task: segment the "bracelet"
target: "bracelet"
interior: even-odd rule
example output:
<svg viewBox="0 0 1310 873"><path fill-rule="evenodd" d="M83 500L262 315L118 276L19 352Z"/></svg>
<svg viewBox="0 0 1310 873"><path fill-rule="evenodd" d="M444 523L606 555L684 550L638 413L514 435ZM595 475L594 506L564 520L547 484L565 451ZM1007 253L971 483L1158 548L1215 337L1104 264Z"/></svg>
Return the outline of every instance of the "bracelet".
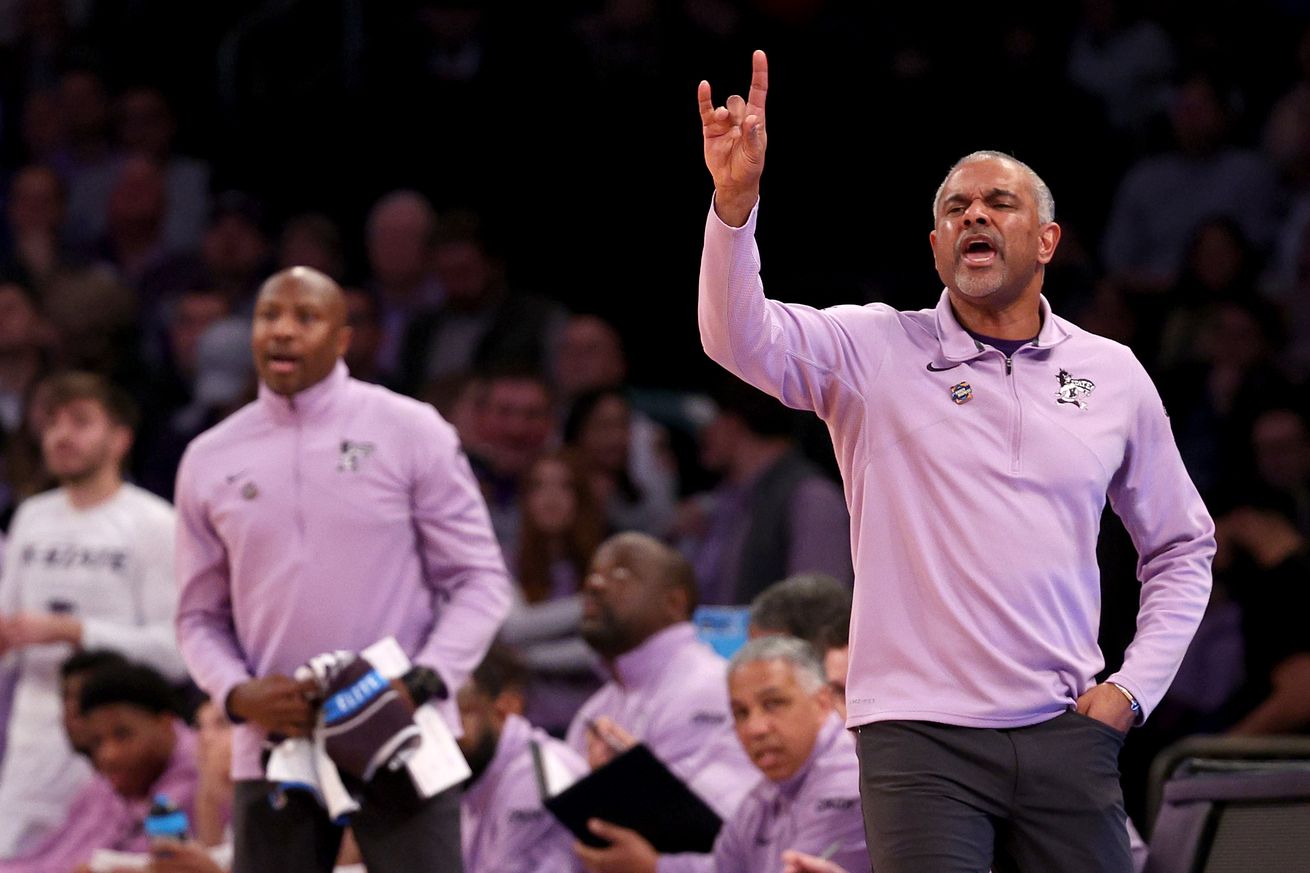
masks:
<svg viewBox="0 0 1310 873"><path fill-rule="evenodd" d="M1139 715L1141 712L1141 705L1132 693L1127 688L1113 681L1106 683L1116 688L1126 697L1130 704L1130 708L1134 715Z"/></svg>

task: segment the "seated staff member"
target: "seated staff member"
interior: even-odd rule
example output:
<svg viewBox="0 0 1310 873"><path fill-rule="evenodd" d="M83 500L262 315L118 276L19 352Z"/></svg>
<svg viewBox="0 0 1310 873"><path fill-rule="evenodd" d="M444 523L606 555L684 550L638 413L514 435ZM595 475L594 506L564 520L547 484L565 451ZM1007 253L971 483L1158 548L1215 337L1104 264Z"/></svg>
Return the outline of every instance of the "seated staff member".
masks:
<svg viewBox="0 0 1310 873"><path fill-rule="evenodd" d="M574 846L589 873L776 873L782 869L784 849L831 857L833 862L852 870L867 869L867 854L859 798L858 765L853 740L836 716L822 666L808 644L794 638L773 636L752 640L732 658L728 682L736 731L741 744L763 777L720 831L711 854L659 855L639 833L601 821L592 821L592 830L611 844L598 850L578 844Z"/></svg>

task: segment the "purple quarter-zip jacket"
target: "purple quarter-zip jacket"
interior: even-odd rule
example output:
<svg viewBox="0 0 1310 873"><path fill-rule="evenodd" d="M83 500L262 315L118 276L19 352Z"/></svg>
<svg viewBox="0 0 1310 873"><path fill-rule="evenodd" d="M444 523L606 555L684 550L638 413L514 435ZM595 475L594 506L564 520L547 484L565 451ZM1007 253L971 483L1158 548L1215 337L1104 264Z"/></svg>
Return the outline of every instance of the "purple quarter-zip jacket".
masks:
<svg viewBox="0 0 1310 873"><path fill-rule="evenodd" d="M1107 496L1139 550L1140 607L1135 637L1112 679L1129 690L1149 713L1171 682L1207 604L1214 547L1213 524L1179 457L1165 410L1146 372L1126 347L1086 332L1053 314L1043 297L1041 334L1010 357L974 341L956 319L944 290L936 308L904 313L879 304L818 309L765 299L754 232L756 210L742 229L728 227L710 209L701 268L699 318L703 347L716 362L792 407L816 411L831 433L850 511L855 584L848 681L848 726L893 719L915 719L973 727L1009 727L1041 722L1070 708L1105 664L1097 645L1101 585L1095 551L1101 515Z"/></svg>
<svg viewBox="0 0 1310 873"><path fill-rule="evenodd" d="M510 583L484 503L453 428L428 405L351 378L340 361L327 378L289 399L261 385L258 399L191 442L181 462L177 484L178 533L176 559L180 593L176 624L180 648L193 678L215 701L225 701L233 687L251 678L276 673L288 675L313 656L337 649L358 651L391 634L413 661L436 671L451 690L460 687L486 651L510 604ZM262 733L255 725L242 724L234 735L233 774L236 779L263 778L259 758ZM452 694L439 708L457 734L459 722Z"/></svg>
<svg viewBox="0 0 1310 873"><path fill-rule="evenodd" d="M734 730L726 678L727 662L697 638L695 628L686 621L661 629L636 648L620 656L610 665L613 678L587 700L573 719L565 739L579 754L586 758L588 723L607 715L632 734L726 821L761 775L744 752Z"/></svg>
<svg viewBox="0 0 1310 873"><path fill-rule="evenodd" d="M573 749L516 715L510 715L505 723L494 755L485 772L467 788L461 800L463 850L466 873L571 873L582 868L573 849L574 836L544 807L530 745L535 742L556 767L573 782L587 772L586 761ZM552 794L566 787L551 785Z"/></svg>

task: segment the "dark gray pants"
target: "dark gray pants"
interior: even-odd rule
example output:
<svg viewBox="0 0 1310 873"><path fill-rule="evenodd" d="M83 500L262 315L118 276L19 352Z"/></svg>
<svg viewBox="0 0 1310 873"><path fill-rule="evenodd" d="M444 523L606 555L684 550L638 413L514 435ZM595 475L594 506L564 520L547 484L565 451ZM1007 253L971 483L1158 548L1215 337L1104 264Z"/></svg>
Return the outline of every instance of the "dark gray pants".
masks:
<svg viewBox="0 0 1310 873"><path fill-rule="evenodd" d="M380 773L364 794L360 810L352 816L350 823L369 873L463 873L459 825L459 787L452 788L424 801L416 801L406 773ZM271 783L263 781L237 782L233 811L234 849L233 873L331 873L342 841L342 828L333 825L319 803L305 791L289 791L277 807L270 802Z"/></svg>
<svg viewBox="0 0 1310 873"><path fill-rule="evenodd" d="M1133 870L1118 771L1118 755L1124 738L1114 728L1083 715L1070 711L1041 724L1011 729L966 728L919 721L874 722L858 728L861 794L870 859L875 873L1010 873L1129 873Z"/></svg>

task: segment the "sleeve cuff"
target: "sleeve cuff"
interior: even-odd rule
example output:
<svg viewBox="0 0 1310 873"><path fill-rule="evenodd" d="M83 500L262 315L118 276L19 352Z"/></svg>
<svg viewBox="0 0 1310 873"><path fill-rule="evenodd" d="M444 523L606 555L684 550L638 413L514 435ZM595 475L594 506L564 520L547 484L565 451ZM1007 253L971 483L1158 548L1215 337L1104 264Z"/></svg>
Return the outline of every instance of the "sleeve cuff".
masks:
<svg viewBox="0 0 1310 873"><path fill-rule="evenodd" d="M748 233L753 235L755 228L760 201L758 196L745 222L739 228L726 224L719 216L715 208L715 195L712 195L709 212L710 216L710 223L728 232L735 234Z"/></svg>
<svg viewBox="0 0 1310 873"><path fill-rule="evenodd" d="M1134 683L1116 674L1106 679L1106 684L1112 684L1131 695L1138 705L1139 709L1133 723L1134 727L1142 725L1146 719L1148 712L1147 702L1138 688Z"/></svg>
<svg viewBox="0 0 1310 873"><path fill-rule="evenodd" d="M236 716L229 708L228 703L231 693L236 687L253 678L249 676L242 677L225 683L216 694L212 695L213 702L220 706L225 714L232 724L242 724L245 720Z"/></svg>

